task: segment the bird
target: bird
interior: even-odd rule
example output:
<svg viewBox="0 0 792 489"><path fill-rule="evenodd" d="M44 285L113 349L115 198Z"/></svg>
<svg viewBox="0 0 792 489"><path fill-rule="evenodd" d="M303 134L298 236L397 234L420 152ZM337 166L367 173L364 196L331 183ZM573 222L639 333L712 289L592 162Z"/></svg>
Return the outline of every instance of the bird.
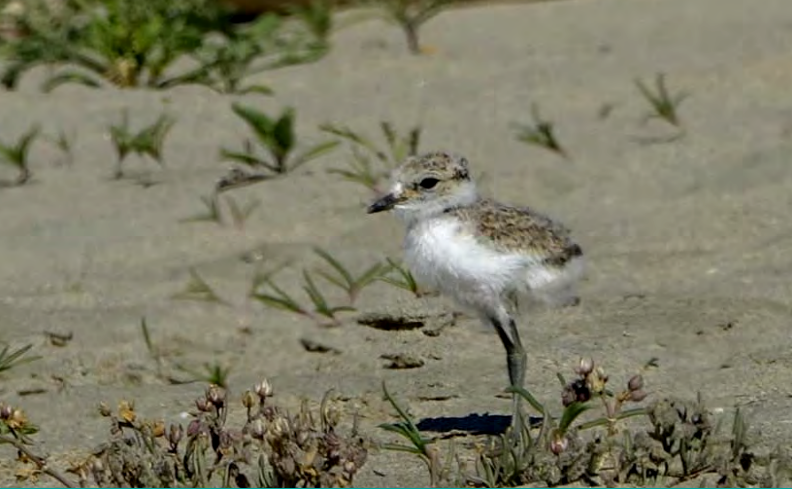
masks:
<svg viewBox="0 0 792 489"><path fill-rule="evenodd" d="M475 313L483 323L493 327L504 347L510 385L515 388L524 388L527 357L516 323L518 296L531 295L553 305L572 305L580 302L575 289L585 270L585 262L581 246L572 239L570 230L558 222L528 207L511 205L481 196L471 175L469 162L463 155L447 151L435 151L407 157L392 173L389 189L367 207L368 215L392 210L407 226L403 244L404 262L418 283L451 298L461 307ZM516 429L521 421L521 396L512 388L512 428Z"/></svg>

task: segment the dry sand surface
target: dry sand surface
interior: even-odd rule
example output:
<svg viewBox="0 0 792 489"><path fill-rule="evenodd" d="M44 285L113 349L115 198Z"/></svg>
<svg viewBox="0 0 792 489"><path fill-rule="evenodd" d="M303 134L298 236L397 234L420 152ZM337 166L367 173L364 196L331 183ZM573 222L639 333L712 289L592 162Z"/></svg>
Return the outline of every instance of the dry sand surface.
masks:
<svg viewBox="0 0 792 489"><path fill-rule="evenodd" d="M447 148L467 155L489 194L544 211L569 225L589 256L590 266L579 307L562 309L533 308L520 322L529 357L528 386L541 399L555 402L559 395L556 371L569 372L580 355L594 356L620 383L652 356L661 366L646 378L653 395L693 397L700 391L714 409L744 405L768 445L791 437L789 372L791 367L792 179L792 10L787 0L582 0L542 4L481 6L447 12L426 25L423 38L435 53L420 58L407 55L399 30L372 21L338 32L332 53L319 63L263 74L260 79L275 88L276 97L240 97L267 110L296 106L300 133L306 144L323 140L317 125L331 120L376 134L378 120L391 120L403 128L419 122L425 130L424 149ZM143 415L175 420L203 390L199 384L170 386L158 379L140 332L139 319L146 315L155 341L176 361L199 369L204 361L232 365L230 383L236 395L266 375L274 384L279 404L295 407L301 396L316 400L331 387L347 398L348 412L359 407L365 433L381 441L385 435L375 424L395 419L380 395L383 379L421 421L509 413L509 400L497 396L506 385L503 349L495 335L465 316L433 338L419 331L383 332L348 322L333 329L249 302L244 295L256 268L239 257L258 249L265 268L291 259L293 265L278 276L283 288L299 293L300 269L318 264L311 247L319 245L359 269L388 256L399 257L402 228L393 216L364 214L369 191L325 173L347 159L342 149L284 178L233 191L237 201L262 201L242 232L212 223L180 223L203 210L199 199L229 167L217 159L219 146L238 146L248 131L229 109L230 99L193 86L163 92L99 90L68 86L46 96L37 91L40 76L32 73L20 91L0 93L3 138L14 137L36 121L52 133L63 127L77 134L73 166L57 165L58 152L41 144L34 151L35 182L22 188L0 189L0 337L17 345L32 343L41 360L15 369L0 382L1 399L24 407L41 429L42 448L61 461L106 439L106 423L95 412L97 402L132 398ZM128 169L145 173L155 186L109 180L115 157L105 132L127 107L135 125L154 118L163 108L179 118L166 147L166 168L130 159ZM637 76L647 80L666 72L670 88L691 93L680 109L689 134L675 143L643 144L640 137L663 135L664 126L640 124L647 107L632 82ZM415 486L428 482L417 458L374 451L355 483L361 486ZM556 126L571 160L515 141L512 122L529 120L533 101ZM420 300L379 283L363 292L359 310L452 311L454 306L439 299ZM186 283L192 266L234 307L170 300ZM388 370L380 354L408 353L426 360L422 369ZM306 337L341 350L337 355L306 352L299 340ZM14 483L10 450L3 449L0 484ZM74 333L66 347L51 346L43 332ZM44 393L20 397L18 391L41 387ZM600 117L604 105L613 108L607 118Z"/></svg>

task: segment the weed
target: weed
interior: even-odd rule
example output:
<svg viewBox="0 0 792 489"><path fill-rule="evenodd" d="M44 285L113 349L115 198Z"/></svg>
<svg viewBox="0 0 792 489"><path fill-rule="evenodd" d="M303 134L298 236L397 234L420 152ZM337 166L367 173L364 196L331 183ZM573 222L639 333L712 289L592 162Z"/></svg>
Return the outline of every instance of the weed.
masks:
<svg viewBox="0 0 792 489"><path fill-rule="evenodd" d="M627 403L639 403L646 398L642 374L633 375L620 392L614 394L607 389L608 376L590 360L582 359L576 370L576 378L569 383L560 376L563 387L562 397L563 411L556 417L526 389L516 390L540 416L539 423L523 422L519 433L509 430L503 435L489 439L486 445L479 448L474 473L459 474L465 485L477 487L507 487L529 484L555 485L583 483L609 487L626 485L662 487L675 486L708 474L715 476L719 484L729 487L755 484L760 478L756 471L759 465L749 446L748 428L741 410L737 409L732 420L730 434L711 422L711 416L700 398L693 403L668 398L656 400L645 408L623 408ZM385 389L386 398L400 415L401 422L381 426L408 441L409 445L387 445L383 447L416 455L428 466L431 485L453 483L450 471L441 469L439 448L421 434L410 417ZM602 416L582 421L582 415L596 408L599 403L605 408ZM767 465L766 478L779 477L777 467L771 463ZM644 421L643 429L625 421L635 417Z"/></svg>
<svg viewBox="0 0 792 489"><path fill-rule="evenodd" d="M199 371L183 366L176 366L182 371L191 375L191 379L181 383L190 382L200 382L219 386L225 389L229 387L228 379L232 368L231 366L225 366L217 362L203 364L203 371Z"/></svg>
<svg viewBox="0 0 792 489"><path fill-rule="evenodd" d="M391 268L381 263L377 263L368 268L357 277L353 276L344 265L327 252L319 248L315 248L315 252L331 267L333 271L329 272L321 270L317 273L331 283L344 290L347 295L350 304L354 304L362 290L367 286L375 282L382 274Z"/></svg>
<svg viewBox="0 0 792 489"><path fill-rule="evenodd" d="M254 199L240 206L233 197L228 196L221 200L217 193L210 196L202 196L201 199L206 208L206 212L187 218L181 220L181 222L214 222L220 225L224 225L227 220L226 215L222 209L221 202L225 202L227 211L232 225L238 230L242 230L247 220L260 204L259 200Z"/></svg>
<svg viewBox="0 0 792 489"><path fill-rule="evenodd" d="M177 300L186 300L215 303L228 306L228 302L218 295L216 292L194 268L189 268L190 277L188 282L182 291L173 295L171 298Z"/></svg>
<svg viewBox="0 0 792 489"><path fill-rule="evenodd" d="M396 23L402 30L406 38L408 48L410 53L417 55L424 53L419 38L419 29L427 22L437 15L455 1L453 0L378 0L378 4L383 8L386 15L386 19Z"/></svg>
<svg viewBox="0 0 792 489"><path fill-rule="evenodd" d="M33 345L29 344L12 351L10 344L6 344L0 351L0 373L6 372L15 367L40 359L40 356L32 355L27 355Z"/></svg>
<svg viewBox="0 0 792 489"><path fill-rule="evenodd" d="M134 2L123 0L105 0L99 5L84 5L65 19L59 29L51 29L48 24L38 24L25 17L19 19L21 25L29 34L12 43L13 63L4 71L3 84L8 88L16 87L20 76L29 69L40 64L66 67L45 81L41 89L48 91L66 83L77 83L90 87L98 87L108 82L121 88L143 86L162 89L185 83L193 83L206 75L202 66L170 77L167 73L178 59L198 49L202 44L207 26L198 24L194 2L159 2L155 0L142 0Z"/></svg>
<svg viewBox="0 0 792 489"><path fill-rule="evenodd" d="M34 125L28 131L21 135L17 141L13 143L0 143L0 159L17 170L18 175L12 185L23 185L30 181L32 174L29 163L29 154L31 146L39 136L40 132L40 125Z"/></svg>
<svg viewBox="0 0 792 489"><path fill-rule="evenodd" d="M323 326L336 326L340 324L338 313L355 311L354 307L347 305L334 306L330 304L314 282L313 278L307 270L303 270L303 290L311 302L312 308L303 305L286 292L275 283L271 274L256 278L251 288L250 296L267 306L291 312L311 319ZM272 292L265 292L261 290L264 285Z"/></svg>
<svg viewBox="0 0 792 489"><path fill-rule="evenodd" d="M241 428L228 424L228 412L232 407L227 391L218 385L210 385L195 402L195 409L186 428L180 424L167 425L163 420L141 418L133 402L122 400L115 411L102 402L98 412L110 422L110 438L84 459L74 462L68 470L77 480L56 471L47 464L47 458L34 453L31 435L37 431L21 410L0 405L0 444L10 444L25 456L20 458L23 465L16 473L22 479L34 479L40 474L48 475L67 487L248 487L349 487L367 457L367 441L358 435L356 422L349 434L339 430L340 412L328 392L315 412L304 400L297 414L292 415L269 401L273 394L271 384L266 379L242 395L242 402L247 414Z"/></svg>
<svg viewBox="0 0 792 489"><path fill-rule="evenodd" d="M381 192L380 184L397 165L403 162L406 158L417 154L420 142L422 130L420 126L415 126L404 134L400 134L389 121L380 121L380 127L385 143L384 148L377 145L374 141L347 127L326 123L320 126L321 130L337 137L348 144L352 153L352 158L349 162L348 168L335 168L328 170L328 173L339 175L345 180L362 185L376 194Z"/></svg>
<svg viewBox="0 0 792 489"><path fill-rule="evenodd" d="M198 83L222 93L258 93L268 95L272 94L272 90L264 84L244 85L244 79L264 71L295 64L308 63L323 57L329 48L327 37L332 24L329 8L323 8L317 3L312 6L301 7L292 19L284 21L282 17L272 14L263 15L249 25L240 26L215 39L208 39L196 55L207 76Z"/></svg>
<svg viewBox="0 0 792 489"><path fill-rule="evenodd" d="M424 296L425 292L421 290L414 277L410 271L397 262L390 258L386 258L389 269L383 269L383 273L377 279L393 286L407 291L411 293L417 298Z"/></svg>
<svg viewBox="0 0 792 489"><path fill-rule="evenodd" d="M258 110L234 102L232 109L248 126L252 130L257 141L258 146L266 152L266 156L262 157L257 155L252 142L248 139L244 144L242 151L221 150L221 157L244 165L263 170L273 177L289 173L306 163L334 149L338 143L333 141L318 144L296 154L297 142L294 128L295 122L295 112L293 108L286 108L277 118L273 118Z"/></svg>
<svg viewBox="0 0 792 489"><path fill-rule="evenodd" d="M528 124L515 124L517 131L517 139L522 142L544 148L566 158L568 157L568 153L560 143L555 133L555 124L541 117L537 104L532 104L531 109L532 123Z"/></svg>
<svg viewBox="0 0 792 489"><path fill-rule="evenodd" d="M129 124L129 113L125 109L122 114L122 120L120 124L114 124L110 126L109 131L110 138L117 154L117 163L114 178L119 179L124 177L123 163L129 154L133 153L139 156L147 155L159 164L164 166L163 155L163 146L166 138L175 123L174 119L165 114L160 115L156 121L136 132L132 131Z"/></svg>
<svg viewBox="0 0 792 489"><path fill-rule="evenodd" d="M65 159L66 160L61 162L69 167L73 162L73 149L76 136L73 132L69 133L61 129L55 136L44 136L45 139L53 145L64 155Z"/></svg>
<svg viewBox="0 0 792 489"><path fill-rule="evenodd" d="M641 94L651 106L651 111L645 116L645 120L654 119L660 119L681 130L683 126L678 113L679 107L684 100L688 98L689 94L685 92L681 92L674 94L670 93L666 85L666 78L664 73L659 73L655 75L654 83L654 87L650 87L648 84L639 79L635 79L635 85Z"/></svg>
<svg viewBox="0 0 792 489"><path fill-rule="evenodd" d="M448 481L448 471L441 462L439 450L433 444L433 440L428 439L423 436L406 410L401 407L396 400L389 392L383 381L382 387L385 398L398 413L400 422L379 424L379 428L396 434L408 442L408 444L390 443L382 444L381 449L404 452L417 456L424 462L430 475L430 487L438 487L442 481ZM454 459L452 454L449 460Z"/></svg>

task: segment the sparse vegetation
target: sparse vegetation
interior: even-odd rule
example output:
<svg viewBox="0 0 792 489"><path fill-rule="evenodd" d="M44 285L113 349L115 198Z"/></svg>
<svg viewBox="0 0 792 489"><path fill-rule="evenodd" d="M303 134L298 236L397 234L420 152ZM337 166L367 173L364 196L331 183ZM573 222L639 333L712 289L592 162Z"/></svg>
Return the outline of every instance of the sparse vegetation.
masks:
<svg viewBox="0 0 792 489"><path fill-rule="evenodd" d="M1 374L21 365L40 359L40 356L30 355L28 354L33 345L29 344L12 350L10 344L5 344L0 352L0 374Z"/></svg>
<svg viewBox="0 0 792 489"><path fill-rule="evenodd" d="M708 480L729 487L755 484L760 480L778 480L777 465L768 462L784 455L777 450L760 468L756 456L749 446L748 428L742 411L738 408L733 415L730 432L721 428L699 398L695 403L666 398L656 400L646 407L624 409L625 404L642 402L647 397L641 373L632 376L621 391L614 394L607 387L609 377L589 359L582 359L576 370L576 378L568 383L560 376L563 386L562 398L563 412L556 417L526 389L516 390L541 417L538 423L524 422L520 434L509 430L501 436L492 438L479 450L473 473L464 472L462 464L454 471L447 456L445 464L437 440L425 438L407 412L385 388L385 397L398 413L400 422L380 425L384 429L401 437L407 444L386 444L382 447L417 455L427 465L431 485L435 487L450 484L477 487L509 487L528 484L551 486L580 483L611 487L624 484L646 487L670 487L697 479L703 484ZM584 420L583 414L595 409L598 404L603 405L604 415ZM642 419L643 423L627 422L630 418Z"/></svg>
<svg viewBox="0 0 792 489"><path fill-rule="evenodd" d="M2 76L2 84L11 90L17 86L22 75L34 67L44 65L56 70L41 86L46 92L66 83L75 83L94 88L110 84L119 88L138 87L165 89L183 84L201 84L225 93L258 91L268 93L268 89L261 85L242 85L244 77L264 70L313 61L323 56L330 47L327 38L332 22L329 10L318 3L287 20L273 15L263 17L249 25L236 25L230 22L229 14L221 3L208 0L181 0L177 2L104 0L100 2L66 2L56 10L45 2L27 2L23 14L11 19L14 29L25 34L8 41L7 51L11 59ZM175 72L175 66L184 66L180 72ZM192 63L176 63L190 58Z"/></svg>
<svg viewBox="0 0 792 489"><path fill-rule="evenodd" d="M242 395L242 406L247 414L241 427L229 426L228 413L233 407L226 389L211 384L197 401L187 428L179 424L166 425L165 420L141 418L132 401L122 400L115 411L103 403L98 412L110 422L110 437L88 456L73 461L67 475L49 467L47 457L35 454L32 436L38 431L21 410L0 403L0 444L10 444L22 454L17 477L23 480L34 480L41 474L51 477L66 487L85 487L90 484L102 487L282 487L349 487L367 458L367 441L358 434L356 423L348 434L339 429L342 414L328 391L317 410L312 410L304 400L298 413L293 415L270 402L274 390L266 379Z"/></svg>
<svg viewBox="0 0 792 489"><path fill-rule="evenodd" d="M16 142L10 143L4 143L0 142L0 160L12 167L18 172L17 178L12 182L0 182L0 184L21 186L29 182L32 177L29 158L31 146L40 135L40 125L34 125L18 138Z"/></svg>
<svg viewBox="0 0 792 489"><path fill-rule="evenodd" d="M689 94L685 92L671 93L666 84L666 77L664 73L659 73L655 75L654 86L650 87L647 83L639 79L635 79L635 85L643 97L650 105L651 109L644 120L659 119L683 131L683 125L678 113L679 107L683 101L689 97Z"/></svg>
<svg viewBox="0 0 792 489"><path fill-rule="evenodd" d="M404 33L410 54L418 55L426 52L420 42L419 31L422 26L452 4L456 0L378 0L377 3L384 11L386 19L397 24Z"/></svg>
<svg viewBox="0 0 792 489"><path fill-rule="evenodd" d="M163 154L163 147L167 136L175 123L174 119L165 114L160 115L157 120L134 133L130 126L128 110L123 110L121 123L110 125L109 130L109 136L117 155L116 167L113 177L118 180L125 176L123 163L130 154L141 156L147 155L160 165L164 165Z"/></svg>
<svg viewBox="0 0 792 489"><path fill-rule="evenodd" d="M256 139L256 145L265 153L262 157L257 152L252 140L246 138L241 151L222 149L220 154L223 159L232 161L264 172L263 176L278 176L286 174L334 149L338 143L333 141L318 144L298 152L298 143L295 131L295 120L296 114L293 108L286 108L277 118L273 118L261 111L235 102L231 108L250 128Z"/></svg>
<svg viewBox="0 0 792 489"><path fill-rule="evenodd" d="M201 201L205 207L205 212L182 220L181 222L214 222L220 225L231 225L238 230L242 230L247 220L260 205L260 201L256 199L251 200L243 205L238 204L236 200L231 196L221 197L216 193L209 196L202 196ZM223 211L222 203L225 203L225 208L227 212Z"/></svg>
<svg viewBox="0 0 792 489"><path fill-rule="evenodd" d="M327 172L339 176L346 180L363 186L377 194L381 193L381 183L388 177L390 172L408 157L418 154L421 137L422 129L419 125L412 128L404 134L400 134L391 122L381 121L380 128L385 144L384 148L371 139L348 127L329 123L324 124L319 128L325 132L335 136L346 143L352 154L347 168L332 168Z"/></svg>
<svg viewBox="0 0 792 489"><path fill-rule="evenodd" d="M569 155L556 136L555 127L554 123L543 118L541 115L537 104L532 104L531 108L532 122L529 124L514 124L517 131L516 138L520 141L532 145L544 148L561 156L567 158Z"/></svg>

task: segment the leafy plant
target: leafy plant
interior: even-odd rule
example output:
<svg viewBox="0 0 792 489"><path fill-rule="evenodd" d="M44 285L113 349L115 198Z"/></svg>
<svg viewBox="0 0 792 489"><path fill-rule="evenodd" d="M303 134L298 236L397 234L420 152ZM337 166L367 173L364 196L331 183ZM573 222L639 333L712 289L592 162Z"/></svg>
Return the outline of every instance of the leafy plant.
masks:
<svg viewBox="0 0 792 489"><path fill-rule="evenodd" d="M555 125L551 122L541 117L537 104L532 104L531 111L533 121L529 124L515 124L517 131L517 139L524 143L541 147L558 154L563 157L568 157L568 153L560 143L555 133Z"/></svg>
<svg viewBox="0 0 792 489"><path fill-rule="evenodd" d="M195 51L202 45L205 31L210 26L198 23L198 17L193 11L195 2L160 2L156 0L143 0L132 2L124 0L105 0L99 4L84 4L77 14L69 16L60 27L52 30L48 24L38 24L25 15L19 20L21 27L29 33L12 43L13 61L3 73L3 84L8 88L15 88L22 73L39 64L64 67L44 82L42 90L49 91L65 83L77 83L91 87L98 87L108 82L121 88L143 86L161 89L184 83L193 83L205 77L205 69L200 67L172 76L168 75L173 64L183 56ZM219 26L219 16L214 20Z"/></svg>
<svg viewBox="0 0 792 489"><path fill-rule="evenodd" d="M15 185L24 185L31 179L32 175L29 164L29 155L30 149L34 141L40 136L40 125L34 125L28 131L21 135L17 141L13 143L4 143L0 142L0 159L18 171L18 178L12 183Z"/></svg>
<svg viewBox="0 0 792 489"><path fill-rule="evenodd" d="M246 140L242 151L220 150L222 158L263 170L274 176L283 175L293 171L304 164L323 155L336 147L338 143L333 141L318 144L303 151L297 153L297 140L295 132L295 112L293 108L287 108L276 118L272 118L263 112L234 102L232 109L248 126L253 132L259 146L266 153L264 157L257 155L250 138Z"/></svg>
<svg viewBox="0 0 792 489"><path fill-rule="evenodd" d="M166 138L175 123L174 119L165 114L160 115L156 121L136 132L132 131L130 127L128 111L124 109L121 124L110 125L109 132L111 141L115 148L117 159L117 163L114 178L119 179L124 177L123 164L128 155L133 153L139 156L147 155L159 164L164 166L163 155L163 146Z"/></svg>
<svg viewBox="0 0 792 489"><path fill-rule="evenodd" d="M352 158L349 162L347 168L331 168L328 173L339 175L345 180L362 185L375 193L381 193L380 183L389 175L390 171L409 157L417 154L421 138L422 128L417 125L402 135L397 131L392 123L385 121L380 121L380 128L385 144L383 148L372 140L347 127L330 123L326 123L320 126L321 130L337 137L341 141L346 142L352 153Z"/></svg>
<svg viewBox="0 0 792 489"><path fill-rule="evenodd" d="M319 248L315 248L315 252L331 267L332 272L320 270L317 273L329 282L345 291L349 300L350 304L354 304L362 290L367 286L377 281L380 276L391 268L381 263L377 263L368 268L356 277L342 264L335 258L327 252Z"/></svg>
<svg viewBox="0 0 792 489"><path fill-rule="evenodd" d="M281 288L274 282L271 274L255 279L249 296L267 306L291 312L311 319L323 326L335 326L339 325L338 313L355 311L354 307L347 305L334 306L330 304L324 295L316 285L314 279L307 270L303 270L303 290L311 302L312 308L304 306ZM264 285L272 292L265 292L261 290Z"/></svg>
<svg viewBox="0 0 792 489"><path fill-rule="evenodd" d="M433 18L455 1L453 0L378 0L378 4L383 8L387 19L397 24L402 30L406 38L408 48L410 52L415 55L424 53L419 38L419 29L427 22Z"/></svg>
<svg viewBox="0 0 792 489"><path fill-rule="evenodd" d="M679 107L683 101L689 97L689 93L683 92L672 94L668 89L666 83L666 78L664 73L655 74L654 87L651 87L646 83L639 79L635 79L635 85L641 94L651 106L651 110L646 116L646 120L653 119L660 119L665 121L675 127L682 129L683 127L678 111Z"/></svg>

